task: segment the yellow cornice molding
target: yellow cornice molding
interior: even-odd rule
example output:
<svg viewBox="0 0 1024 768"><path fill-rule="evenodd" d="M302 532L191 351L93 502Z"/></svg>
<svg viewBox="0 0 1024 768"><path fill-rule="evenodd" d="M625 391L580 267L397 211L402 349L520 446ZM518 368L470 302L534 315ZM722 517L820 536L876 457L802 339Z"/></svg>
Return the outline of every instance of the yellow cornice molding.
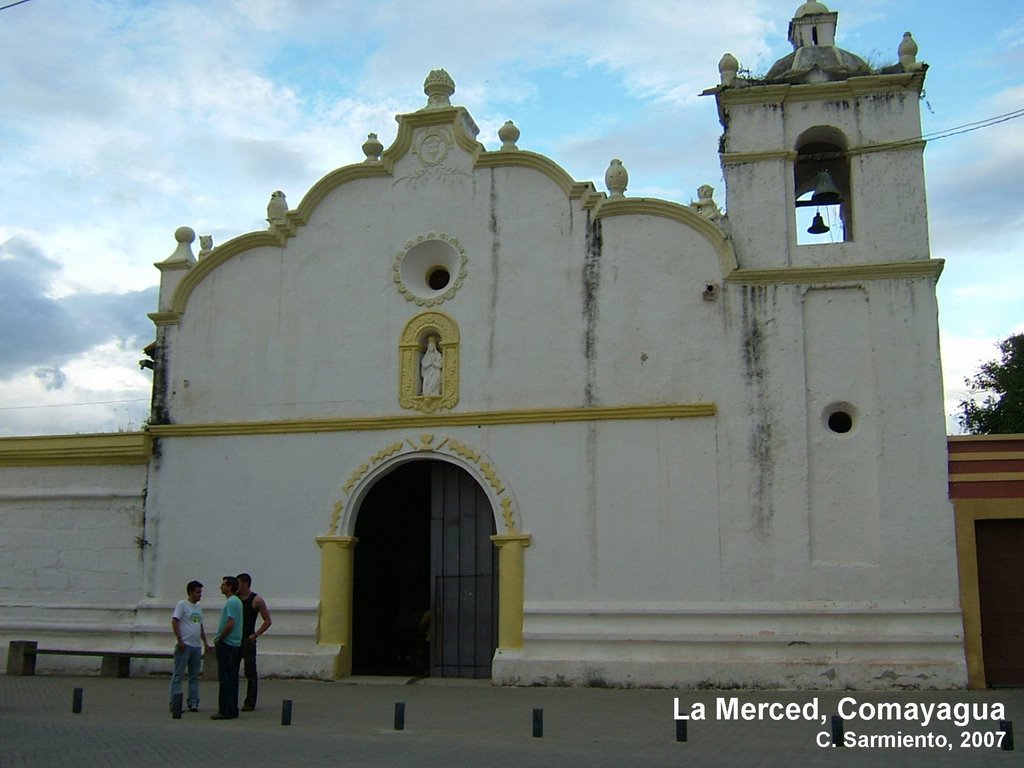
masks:
<svg viewBox="0 0 1024 768"><path fill-rule="evenodd" d="M951 462L969 462L1019 460L1024 459L1024 451L973 451L975 452L954 453L950 452L947 459Z"/></svg>
<svg viewBox="0 0 1024 768"><path fill-rule="evenodd" d="M795 161L798 155L795 151L779 150L766 150L768 151L746 152L732 152L719 154L722 165L730 165L774 160L789 161Z"/></svg>
<svg viewBox="0 0 1024 768"><path fill-rule="evenodd" d="M595 218L630 215L649 215L670 219L697 231L712 245L719 259L722 276L737 272L737 262L735 253L731 242L722 230L713 222L697 213L688 206L655 198L628 198L622 197L603 199L597 206L594 214Z"/></svg>
<svg viewBox="0 0 1024 768"><path fill-rule="evenodd" d="M733 165L776 160L790 162L795 162L799 156L797 152L789 150L765 150L767 151L721 153L720 158L722 165ZM865 145L848 148L844 153L848 156L855 156L883 152L908 151L923 151L927 143L923 138L892 143L888 143L876 145Z"/></svg>
<svg viewBox="0 0 1024 768"><path fill-rule="evenodd" d="M720 90L716 95L722 105L778 103L850 98L909 90L920 92L924 79L924 72L871 75L850 78L846 80L820 83L756 85Z"/></svg>
<svg viewBox="0 0 1024 768"><path fill-rule="evenodd" d="M1012 481L1024 481L1024 472L1008 472L974 473L969 472L967 473L950 473L949 478L951 482L964 483L999 482Z"/></svg>
<svg viewBox="0 0 1024 768"><path fill-rule="evenodd" d="M141 432L123 433L18 437L0 437L0 466L58 466L81 465L135 464L148 464L151 452L151 439L148 433Z"/></svg>
<svg viewBox="0 0 1024 768"><path fill-rule="evenodd" d="M180 322L180 315L178 312L170 311L160 312L148 313L148 316L156 326L163 326L179 324Z"/></svg>
<svg viewBox="0 0 1024 768"><path fill-rule="evenodd" d="M592 182L580 182L575 180L557 163L546 156L529 151L517 150L501 150L490 152L482 152L476 159L475 165L479 168L510 167L521 167L538 171L547 176L571 199L580 198L585 200L592 196L599 198L604 196L597 191Z"/></svg>
<svg viewBox="0 0 1024 768"><path fill-rule="evenodd" d="M966 435L953 435L947 436L947 440L951 442L978 442L1001 441L1024 441L1024 433L1008 433L1004 434Z"/></svg>
<svg viewBox="0 0 1024 768"><path fill-rule="evenodd" d="M843 265L820 267L793 267L777 269L738 269L726 276L726 282L744 285L801 284L815 284L870 280L937 278L941 274L944 264L943 259L928 259L926 260L875 264Z"/></svg>
<svg viewBox="0 0 1024 768"><path fill-rule="evenodd" d="M573 408L557 408L454 413L345 418L341 419L307 419L297 420L150 425L146 432L155 437L229 436L354 431L377 431L397 429L417 429L435 427L485 426L621 420L663 420L681 418L710 417L716 415L716 406L712 403L692 404L613 406Z"/></svg>

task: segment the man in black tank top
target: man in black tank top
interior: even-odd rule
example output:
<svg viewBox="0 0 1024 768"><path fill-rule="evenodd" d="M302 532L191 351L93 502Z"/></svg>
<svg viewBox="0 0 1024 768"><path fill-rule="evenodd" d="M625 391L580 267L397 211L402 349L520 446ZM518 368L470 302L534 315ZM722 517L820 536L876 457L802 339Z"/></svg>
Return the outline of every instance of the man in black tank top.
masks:
<svg viewBox="0 0 1024 768"><path fill-rule="evenodd" d="M242 602L243 609L242 626L243 632L241 650L239 661L243 665L244 673L247 683L246 696L241 711L251 711L255 709L258 690L258 676L256 662L257 638L269 629L272 623L271 616L265 600L251 589L252 578L248 573L242 573L237 576L239 584L238 596ZM256 628L257 614L261 619L260 628Z"/></svg>

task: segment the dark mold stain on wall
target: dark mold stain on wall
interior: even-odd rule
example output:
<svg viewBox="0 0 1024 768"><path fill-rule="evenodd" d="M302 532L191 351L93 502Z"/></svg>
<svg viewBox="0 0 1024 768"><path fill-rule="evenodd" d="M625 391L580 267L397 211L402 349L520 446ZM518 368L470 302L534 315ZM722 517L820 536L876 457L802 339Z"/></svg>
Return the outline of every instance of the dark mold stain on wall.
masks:
<svg viewBox="0 0 1024 768"><path fill-rule="evenodd" d="M751 499L754 527L763 534L768 534L773 516L772 493L774 479L774 444L773 427L765 380L768 369L765 334L765 316L768 300L768 288L761 286L744 286L742 303L743 345L742 354L747 387L752 396L749 450L754 471L751 480Z"/></svg>
<svg viewBox="0 0 1024 768"><path fill-rule="evenodd" d="M600 285L600 266L602 247L602 225L600 220L590 222L588 213L588 222L586 252L582 275L583 281L583 317L585 326L584 337L584 352L586 363L586 379L584 393L585 406L593 406L597 404L596 388L598 293Z"/></svg>
<svg viewBox="0 0 1024 768"><path fill-rule="evenodd" d="M495 169L491 168L490 173L490 191L489 198L490 208L489 229L492 238L491 255L491 298L489 309L488 367L493 367L495 350L496 315L499 290L500 266L500 230L497 211L498 207L498 196Z"/></svg>

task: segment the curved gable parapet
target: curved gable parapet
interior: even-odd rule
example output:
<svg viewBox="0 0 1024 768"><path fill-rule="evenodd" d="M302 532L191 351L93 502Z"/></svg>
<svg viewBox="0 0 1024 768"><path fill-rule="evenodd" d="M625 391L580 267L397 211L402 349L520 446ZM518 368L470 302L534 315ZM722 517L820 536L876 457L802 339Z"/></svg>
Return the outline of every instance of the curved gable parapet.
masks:
<svg viewBox="0 0 1024 768"><path fill-rule="evenodd" d="M516 149L481 153L476 158L475 166L479 168L510 167L520 167L532 169L545 175L552 181L570 198L583 198L584 207L593 207L604 194L597 192L592 182L579 182L572 178L570 174L554 161L544 155L528 151Z"/></svg>
<svg viewBox="0 0 1024 768"><path fill-rule="evenodd" d="M174 324L180 321L180 316L184 313L190 296L194 289L206 276L228 260L244 252L262 247L282 248L287 237L276 228L272 230L250 232L236 237L219 246L189 269L175 289L171 301L171 308L166 312L158 313L159 319L150 315L158 325ZM298 216L292 216L292 225L304 223Z"/></svg>
<svg viewBox="0 0 1024 768"><path fill-rule="evenodd" d="M321 202L334 190L348 183L363 179L385 177L391 176L391 166L383 160L378 163L360 163L341 167L327 174L314 184L302 199L297 209L302 218L304 223L309 220Z"/></svg>
<svg viewBox="0 0 1024 768"><path fill-rule="evenodd" d="M484 152L484 147L467 133L463 125L469 115L464 108L452 107L404 114L396 116L399 126L395 140L381 155L379 161L359 163L342 167L329 173L313 185L301 201L297 209L305 221L309 220L319 204L334 190L350 182L362 179L392 176L395 163L409 153L412 147L415 130L436 125L450 125L454 127L454 137L458 146L474 157Z"/></svg>
<svg viewBox="0 0 1024 768"><path fill-rule="evenodd" d="M661 217L675 221L694 230L708 241L717 254L723 279L738 269L738 264L732 242L719 226L693 210L688 206L655 198L619 198L603 199L597 206L593 216L597 219L615 216L644 215Z"/></svg>

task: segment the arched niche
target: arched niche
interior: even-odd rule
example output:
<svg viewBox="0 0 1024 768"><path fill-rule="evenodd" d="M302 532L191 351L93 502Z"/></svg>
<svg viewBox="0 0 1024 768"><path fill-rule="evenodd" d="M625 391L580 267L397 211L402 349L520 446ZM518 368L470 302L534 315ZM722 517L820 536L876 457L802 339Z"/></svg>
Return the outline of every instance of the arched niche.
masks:
<svg viewBox="0 0 1024 768"><path fill-rule="evenodd" d="M413 409L428 413L453 408L459 401L459 329L454 319L441 312L431 311L414 316L406 325L402 333L399 345L399 403L402 408ZM429 374L425 371L423 363L425 355L430 355L433 361L433 369ZM439 356L434 355L435 349Z"/></svg>

